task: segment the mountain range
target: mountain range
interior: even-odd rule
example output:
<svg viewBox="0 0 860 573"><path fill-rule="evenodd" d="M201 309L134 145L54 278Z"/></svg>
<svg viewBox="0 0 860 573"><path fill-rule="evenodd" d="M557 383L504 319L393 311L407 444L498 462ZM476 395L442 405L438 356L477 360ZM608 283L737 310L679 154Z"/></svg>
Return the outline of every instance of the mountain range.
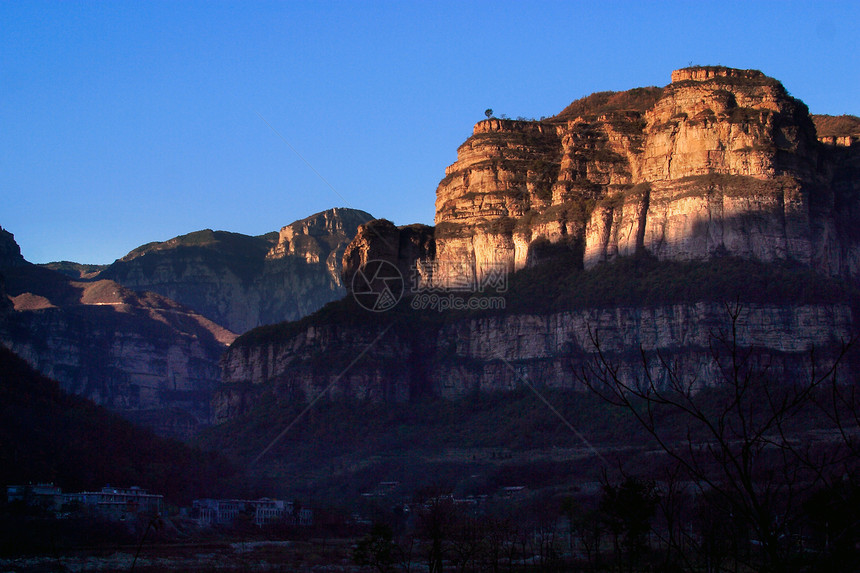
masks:
<svg viewBox="0 0 860 573"><path fill-rule="evenodd" d="M0 272L4 278L0 325L0 341L44 374L58 380L67 391L84 396L162 434L187 439L211 421L210 399L220 379L219 357L238 333L259 325L298 318L345 294L340 275L340 259L359 224L373 218L367 213L349 209L333 209L293 223L276 232L257 237L207 229L162 242L143 245L112 264L103 267L66 262L37 265L27 263L9 231L0 231Z"/></svg>
<svg viewBox="0 0 860 573"><path fill-rule="evenodd" d="M673 72L668 86L597 93L572 103L556 116L538 121L491 118L478 122L438 184L434 225L398 225L352 209L331 209L257 237L207 230L141 246L107 267L69 263L27 264L9 232L0 232L0 268L5 296L0 296L0 341L64 387L167 434L189 439L204 426L217 422L205 441L216 448L242 424L260 428L262 442L281 430L265 423L274 404L292 411L327 395L329 399L393 405L515 391L524 385L579 391L581 370L600 351L630 380L641 375L643 354L659 377L661 360L668 360L702 387L715 380L714 364L707 359L713 340L731 327L726 302L740 310L740 343L772 358L772 371L791 377L805 370L812 348L823 361L839 355L842 344L858 334L856 283L860 270L860 118L814 116L776 80L758 71L696 66ZM372 261L390 263L402 280L402 298L383 312L370 312L350 288ZM856 358L850 354L838 374L853 380ZM443 299L462 308L439 313Z"/></svg>

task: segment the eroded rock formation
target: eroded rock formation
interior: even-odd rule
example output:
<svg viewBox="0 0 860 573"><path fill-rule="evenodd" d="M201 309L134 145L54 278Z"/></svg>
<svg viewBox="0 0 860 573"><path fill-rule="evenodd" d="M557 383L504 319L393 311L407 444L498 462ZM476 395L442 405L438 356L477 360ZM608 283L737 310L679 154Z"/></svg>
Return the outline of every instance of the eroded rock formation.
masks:
<svg viewBox="0 0 860 573"><path fill-rule="evenodd" d="M410 322L352 324L333 322L300 324L286 332L238 342L226 352L222 362L223 380L212 403L216 424L249 412L262 400L312 400L324 393L330 398L347 397L360 400L399 402L430 394L454 399L480 392L515 390L526 382L540 386L582 389L579 374L597 358L597 346L628 383L641 377L643 351L652 375L658 382L668 374L661 359L672 364L679 374L701 386L719 381L720 373L710 354L718 343L714 336L728 336L729 320L724 303L699 302L645 307L622 307L539 314L495 315L454 321L449 324ZM752 304L742 309L738 323L738 345L761 349L772 376L806 376L811 366L809 350L818 349L818 367L831 365L842 344L857 332L849 303L796 305ZM853 376L846 361L837 373L847 380Z"/></svg>
<svg viewBox="0 0 860 573"><path fill-rule="evenodd" d="M439 259L472 261L477 269L487 262L503 261L512 271L528 266L537 239L584 249L583 263L586 267L643 249L662 259L696 260L727 253L764 260L793 259L831 275L857 277L857 246L833 209L835 178L856 192L859 178L837 173L847 162L818 141L814 124L804 104L788 95L779 82L757 71L706 67L677 70L666 88L639 88L629 92L596 94L572 104L559 115L541 123L491 119L477 123L472 137L458 149L458 161L449 167L436 193L436 248ZM850 134L822 138L850 144Z"/></svg>
<svg viewBox="0 0 860 573"><path fill-rule="evenodd" d="M347 290L351 289L353 278L356 272L370 261L381 260L395 263L407 287L418 284L418 279L414 275L416 271L415 261L435 259L434 227L418 224L396 227L392 222L380 218L360 226L354 239L345 250L343 258L343 280Z"/></svg>

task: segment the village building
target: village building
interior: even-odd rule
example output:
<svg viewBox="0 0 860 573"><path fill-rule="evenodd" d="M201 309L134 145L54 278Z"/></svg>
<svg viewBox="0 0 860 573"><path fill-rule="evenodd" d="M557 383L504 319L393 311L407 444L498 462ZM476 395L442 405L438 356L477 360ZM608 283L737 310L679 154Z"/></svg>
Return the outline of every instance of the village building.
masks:
<svg viewBox="0 0 860 573"><path fill-rule="evenodd" d="M313 521L313 511L305 508L296 508L294 502L267 498L261 498L257 500L225 499L195 499L192 503L192 515L201 526L211 526L215 525L230 526L235 525L240 516L246 516L249 521L260 527L277 523L285 523L299 525L311 525Z"/></svg>
<svg viewBox="0 0 860 573"><path fill-rule="evenodd" d="M106 486L99 491L89 492L63 493L62 489L52 484L7 485L7 503L21 502L31 507L39 507L60 517L76 511L81 511L113 521L122 521L140 515L155 516L163 514L163 495L153 494L137 486L122 488Z"/></svg>

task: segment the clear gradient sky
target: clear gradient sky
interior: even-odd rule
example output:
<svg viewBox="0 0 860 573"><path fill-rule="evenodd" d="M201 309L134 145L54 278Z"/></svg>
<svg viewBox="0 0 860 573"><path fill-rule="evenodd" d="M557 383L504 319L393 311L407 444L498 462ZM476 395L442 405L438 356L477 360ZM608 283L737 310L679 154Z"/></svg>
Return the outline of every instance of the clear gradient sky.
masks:
<svg viewBox="0 0 860 573"><path fill-rule="evenodd" d="M349 205L401 224L432 223L436 187L461 144L489 106L499 115L534 117L554 115L575 99L595 92L669 83L671 70L692 64L756 68L779 80L814 113L860 115L860 1L706 2L682 2L326 2L1 2L0 16L0 226L12 232L30 262L65 260L107 264L141 244L207 228L258 235L330 207Z"/></svg>

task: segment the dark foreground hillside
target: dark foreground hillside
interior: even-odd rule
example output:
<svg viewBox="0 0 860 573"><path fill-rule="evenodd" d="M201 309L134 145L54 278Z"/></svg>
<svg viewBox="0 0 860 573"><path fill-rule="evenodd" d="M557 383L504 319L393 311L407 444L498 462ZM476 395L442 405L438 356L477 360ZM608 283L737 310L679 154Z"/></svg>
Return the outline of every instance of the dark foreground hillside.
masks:
<svg viewBox="0 0 860 573"><path fill-rule="evenodd" d="M82 398L64 393L56 382L40 375L8 349L0 346L0 486L17 483L53 482L67 491L95 490L107 484L131 486L136 485L163 495L168 503L185 504L193 498L216 494L234 473L234 468L222 457L192 449L176 441L161 438Z"/></svg>

